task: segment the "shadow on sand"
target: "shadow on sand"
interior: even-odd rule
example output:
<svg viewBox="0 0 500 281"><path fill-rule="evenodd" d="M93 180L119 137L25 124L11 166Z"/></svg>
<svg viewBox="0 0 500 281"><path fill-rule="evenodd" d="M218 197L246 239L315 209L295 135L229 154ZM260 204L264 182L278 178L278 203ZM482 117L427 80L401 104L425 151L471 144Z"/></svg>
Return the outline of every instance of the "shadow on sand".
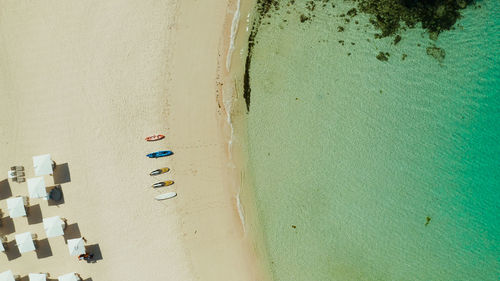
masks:
<svg viewBox="0 0 500 281"><path fill-rule="evenodd" d="M15 232L15 226L12 218L10 217L4 217L0 219L0 234L5 235L7 235Z"/></svg>
<svg viewBox="0 0 500 281"><path fill-rule="evenodd" d="M20 257L21 255L17 246L16 247L16 242L17 241L13 240L9 242L8 241L5 253L7 257L8 260L10 261Z"/></svg>
<svg viewBox="0 0 500 281"><path fill-rule="evenodd" d="M92 254L94 255L92 259L86 262L89 263L95 263L98 261L103 259L99 244L93 244L91 245L85 246L86 252L87 253Z"/></svg>
<svg viewBox="0 0 500 281"><path fill-rule="evenodd" d="M45 239L37 241L37 247L36 252L38 260L39 259L41 259L49 257L53 255L52 252L51 247L47 238L45 238Z"/></svg>
<svg viewBox="0 0 500 281"><path fill-rule="evenodd" d="M43 219L43 218L40 205L38 203L37 205L33 205L27 208L28 213L27 218L29 226L30 225L41 223L42 223Z"/></svg>
<svg viewBox="0 0 500 281"><path fill-rule="evenodd" d="M6 199L12 196L12 193L8 179L3 179L5 180L0 181L0 200L5 199Z"/></svg>
<svg viewBox="0 0 500 281"><path fill-rule="evenodd" d="M54 185L55 184L61 184L71 182L71 178L69 168L68 163L62 163L64 164L56 165L56 166L53 172Z"/></svg>
<svg viewBox="0 0 500 281"><path fill-rule="evenodd" d="M78 224L76 223L72 223L74 224L69 224L64 231L64 239L66 244L67 244L67 240L72 239L80 238L81 236L80 230Z"/></svg>

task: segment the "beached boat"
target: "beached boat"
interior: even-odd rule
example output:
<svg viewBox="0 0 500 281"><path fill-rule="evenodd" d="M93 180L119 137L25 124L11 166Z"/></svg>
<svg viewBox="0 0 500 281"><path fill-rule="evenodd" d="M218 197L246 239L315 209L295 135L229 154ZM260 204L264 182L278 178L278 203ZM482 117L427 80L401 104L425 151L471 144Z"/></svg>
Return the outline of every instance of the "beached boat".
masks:
<svg viewBox="0 0 500 281"><path fill-rule="evenodd" d="M174 181L161 181L163 182L159 182L152 185L153 188L157 188L165 186L168 186L174 184Z"/></svg>
<svg viewBox="0 0 500 281"><path fill-rule="evenodd" d="M167 168L160 168L162 169L157 169L151 172L150 175L151 176L159 175L167 172L171 169Z"/></svg>
<svg viewBox="0 0 500 281"><path fill-rule="evenodd" d="M174 153L171 151L156 151L158 152L154 152L146 155L147 157L152 158L156 158L168 156L172 155Z"/></svg>
<svg viewBox="0 0 500 281"><path fill-rule="evenodd" d="M160 140L166 137L163 135L151 135L153 136L149 136L144 139L147 141L155 141Z"/></svg>
<svg viewBox="0 0 500 281"><path fill-rule="evenodd" d="M155 199L158 200L163 200L175 197L177 195L176 192L169 192L155 196Z"/></svg>

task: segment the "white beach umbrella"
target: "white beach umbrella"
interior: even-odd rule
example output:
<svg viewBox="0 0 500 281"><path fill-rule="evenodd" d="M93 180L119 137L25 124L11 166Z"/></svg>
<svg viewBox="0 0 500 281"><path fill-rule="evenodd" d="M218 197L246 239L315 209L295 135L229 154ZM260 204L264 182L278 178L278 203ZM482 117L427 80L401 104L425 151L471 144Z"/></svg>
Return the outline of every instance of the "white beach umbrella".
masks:
<svg viewBox="0 0 500 281"><path fill-rule="evenodd" d="M6 250L4 246L4 243L8 242L7 241L7 237L5 236L1 236L0 234L0 252L4 252Z"/></svg>
<svg viewBox="0 0 500 281"><path fill-rule="evenodd" d="M29 273L28 278L29 276L29 281L46 281L47 276L45 275L47 274L33 273Z"/></svg>
<svg viewBox="0 0 500 281"><path fill-rule="evenodd" d="M7 271L0 273L0 281L15 281L14 275L13 274L11 270L7 270Z"/></svg>
<svg viewBox="0 0 500 281"><path fill-rule="evenodd" d="M34 245L32 237L31 232L26 232L19 234L15 235L16 244L17 244L20 253L24 253L28 252L36 250L35 249L35 245Z"/></svg>
<svg viewBox="0 0 500 281"><path fill-rule="evenodd" d="M24 197L15 197L13 198L8 198L7 200L7 204L9 212L11 218L26 216L26 208L25 210L26 201Z"/></svg>
<svg viewBox="0 0 500 281"><path fill-rule="evenodd" d="M43 219L43 223L46 234L48 238L64 235L64 228L65 224L63 220L58 216L54 216L54 217L45 218Z"/></svg>
<svg viewBox="0 0 500 281"><path fill-rule="evenodd" d="M68 242L68 246L69 252L71 256L78 256L82 254L85 254L85 250L84 241L82 238L78 238L76 239L70 239L66 242Z"/></svg>
<svg viewBox="0 0 500 281"><path fill-rule="evenodd" d="M77 273L69 273L58 277L58 281L78 281L82 280L75 274Z"/></svg>
<svg viewBox="0 0 500 281"><path fill-rule="evenodd" d="M33 159L33 163L35 171L35 175L38 176L48 175L53 173L52 164L52 160L50 154L43 154L45 155L34 156Z"/></svg>
<svg viewBox="0 0 500 281"><path fill-rule="evenodd" d="M27 179L28 189L30 198L46 198L47 196L46 187L45 182L43 177L37 177L35 178L31 178Z"/></svg>

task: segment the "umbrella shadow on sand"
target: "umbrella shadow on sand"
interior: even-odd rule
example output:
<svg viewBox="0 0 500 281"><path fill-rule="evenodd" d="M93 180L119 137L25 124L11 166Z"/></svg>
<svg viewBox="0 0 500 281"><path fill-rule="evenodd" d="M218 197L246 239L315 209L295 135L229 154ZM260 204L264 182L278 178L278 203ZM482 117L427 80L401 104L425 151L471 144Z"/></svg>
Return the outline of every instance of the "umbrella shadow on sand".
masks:
<svg viewBox="0 0 500 281"><path fill-rule="evenodd" d="M65 228L64 233L64 239L66 244L67 244L67 240L72 239L80 238L81 237L81 233L79 227L77 223L72 223L74 224L70 224Z"/></svg>
<svg viewBox="0 0 500 281"><path fill-rule="evenodd" d="M21 254L17 246L16 245L16 240L13 240L9 242L8 241L5 253L7 257L8 260L10 261L15 259L21 257Z"/></svg>
<svg viewBox="0 0 500 281"><path fill-rule="evenodd" d="M53 173L54 184L61 184L71 182L70 170L69 169L68 163L62 163L64 164L56 165L54 170Z"/></svg>
<svg viewBox="0 0 500 281"><path fill-rule="evenodd" d="M38 259L46 258L51 256L53 255L52 252L51 247L47 238L40 240L37 241L37 245L36 254Z"/></svg>
<svg viewBox="0 0 500 281"><path fill-rule="evenodd" d="M5 235L7 235L15 232L15 226L12 218L10 217L4 217L0 219L0 234Z"/></svg>
<svg viewBox="0 0 500 281"><path fill-rule="evenodd" d="M41 223L43 220L43 218L40 205L38 203L37 205L33 205L29 207L28 208L28 217L27 215L28 224L31 225Z"/></svg>
<svg viewBox="0 0 500 281"><path fill-rule="evenodd" d="M86 253L93 254L93 258L92 259L87 261L87 263L95 263L98 261L103 259L102 254L100 249L99 244L91 244L93 245L89 245L85 246Z"/></svg>
<svg viewBox="0 0 500 281"><path fill-rule="evenodd" d="M6 199L12 196L12 193L8 179L3 179L5 180L0 181L0 200L2 199Z"/></svg>

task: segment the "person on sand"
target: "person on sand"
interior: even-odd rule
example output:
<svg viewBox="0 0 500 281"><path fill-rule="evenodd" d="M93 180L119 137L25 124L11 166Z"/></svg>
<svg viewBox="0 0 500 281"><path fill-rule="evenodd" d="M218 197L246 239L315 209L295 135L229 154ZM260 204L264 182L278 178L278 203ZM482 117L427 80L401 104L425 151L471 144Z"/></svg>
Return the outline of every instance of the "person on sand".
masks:
<svg viewBox="0 0 500 281"><path fill-rule="evenodd" d="M94 255L91 252L90 254L86 253L84 254L82 254L78 256L78 258L81 262L81 260L85 260L88 261L92 259Z"/></svg>

